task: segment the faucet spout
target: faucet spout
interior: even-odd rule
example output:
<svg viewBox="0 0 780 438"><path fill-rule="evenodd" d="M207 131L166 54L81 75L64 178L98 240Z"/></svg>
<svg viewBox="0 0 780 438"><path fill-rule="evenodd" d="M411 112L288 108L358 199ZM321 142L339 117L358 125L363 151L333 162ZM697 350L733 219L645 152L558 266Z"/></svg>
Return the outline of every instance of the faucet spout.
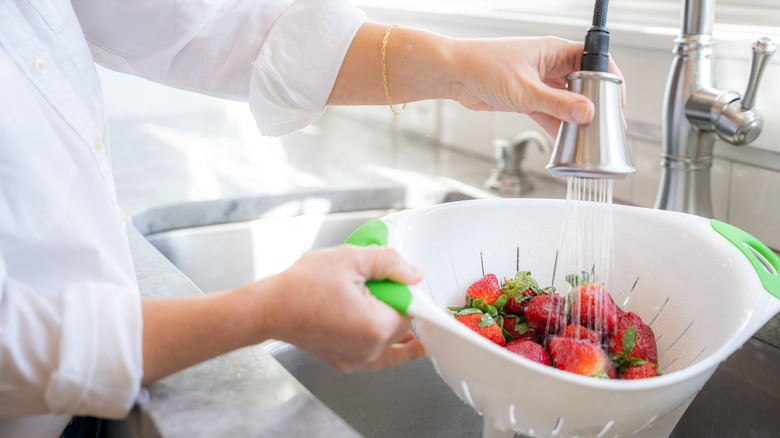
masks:
<svg viewBox="0 0 780 438"><path fill-rule="evenodd" d="M714 16L715 0L683 0L682 19L681 31L683 35L711 35L713 30L714 20Z"/></svg>
<svg viewBox="0 0 780 438"><path fill-rule="evenodd" d="M752 142L758 137L763 125L763 120L759 112L753 108L758 85L769 58L774 52L774 43L764 37L753 45L754 56L750 78L744 98L736 91L717 88L714 83L713 46L712 30L714 25L715 0L683 0L683 12L680 36L675 41L673 62L668 76L663 105L662 130L661 178L655 208L679 211L707 217L712 217L712 206L710 189L710 170L712 166L714 143L717 137L729 143L739 146Z"/></svg>
<svg viewBox="0 0 780 438"><path fill-rule="evenodd" d="M620 94L621 78L608 72L608 63L609 33L606 27L607 0L597 0L594 9L593 25L589 28L585 39L581 70L567 76L567 86L569 91L584 95L593 102L596 112L590 122L582 125L569 122L561 123L551 160L546 168L554 177L566 177L612 179L627 179L636 171L631 162L624 126Z"/></svg>

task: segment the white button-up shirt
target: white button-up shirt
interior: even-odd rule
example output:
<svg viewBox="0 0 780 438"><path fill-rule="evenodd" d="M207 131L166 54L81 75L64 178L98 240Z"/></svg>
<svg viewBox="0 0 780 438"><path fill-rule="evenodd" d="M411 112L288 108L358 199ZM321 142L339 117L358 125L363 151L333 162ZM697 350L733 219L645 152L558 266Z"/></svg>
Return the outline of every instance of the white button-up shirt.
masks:
<svg viewBox="0 0 780 438"><path fill-rule="evenodd" d="M107 126L94 59L112 69L132 73L164 84L226 98L248 101L262 133L276 136L307 125L321 116L343 57L365 16L344 0L10 0L0 7L0 257L0 436L57 436L73 414L120 418L126 415L139 391L142 374L142 322L139 294L125 231L124 218L118 205L113 182Z"/></svg>

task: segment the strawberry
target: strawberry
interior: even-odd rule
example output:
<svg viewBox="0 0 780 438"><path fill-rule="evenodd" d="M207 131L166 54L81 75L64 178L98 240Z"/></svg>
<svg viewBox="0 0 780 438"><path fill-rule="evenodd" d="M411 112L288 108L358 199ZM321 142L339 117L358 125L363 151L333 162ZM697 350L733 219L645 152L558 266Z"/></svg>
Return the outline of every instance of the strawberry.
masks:
<svg viewBox="0 0 780 438"><path fill-rule="evenodd" d="M516 273L514 278L510 280L506 280L502 288L504 292L509 298L503 309L505 313L517 315L522 315L525 307L530 299L541 291L538 284L529 271L520 271Z"/></svg>
<svg viewBox="0 0 780 438"><path fill-rule="evenodd" d="M583 340L591 343L598 344L601 342L601 334L595 331L583 326L576 324L570 324L565 327L565 329L561 332L561 336L575 339L579 340Z"/></svg>
<svg viewBox="0 0 780 438"><path fill-rule="evenodd" d="M608 359L604 351L597 345L570 338L562 337L556 337L550 341L550 352L556 368L585 376L589 376L603 378L609 378L606 371L608 368Z"/></svg>
<svg viewBox="0 0 780 438"><path fill-rule="evenodd" d="M544 335L557 333L564 328L567 323L567 319L565 309L565 299L561 296L554 293L543 293L532 298L525 309L524 314L531 328Z"/></svg>
<svg viewBox="0 0 780 438"><path fill-rule="evenodd" d="M465 325L472 330L493 342L502 347L506 345L506 341L501 328L490 315L479 312L455 316L457 320Z"/></svg>
<svg viewBox="0 0 780 438"><path fill-rule="evenodd" d="M535 330L531 328L524 317L511 315L504 315L503 324L503 328L514 340L525 339L539 342L540 338Z"/></svg>
<svg viewBox="0 0 780 438"><path fill-rule="evenodd" d="M656 365L651 363L643 363L643 364L632 366L627 369L623 374L621 378L625 380L631 380L648 378L660 376Z"/></svg>
<svg viewBox="0 0 780 438"><path fill-rule="evenodd" d="M610 379L620 379L619 374L617 369L613 363L611 362L613 361L607 361L607 363L605 367L605 372Z"/></svg>
<svg viewBox="0 0 780 438"><path fill-rule="evenodd" d="M658 363L657 347L654 334L651 328L642 321L641 317L632 312L626 312L619 320L616 331L609 338L608 344L611 353L616 356L624 356L628 359L632 358L636 359L640 359L654 364ZM629 329L633 327L634 329L632 334ZM628 351L625 354L624 349Z"/></svg>
<svg viewBox="0 0 780 438"><path fill-rule="evenodd" d="M618 321L617 311L617 307L611 297L603 286L595 283L589 283L576 288L572 294L571 305L572 320L576 323L595 330L603 334L611 334L616 329Z"/></svg>
<svg viewBox="0 0 780 438"><path fill-rule="evenodd" d="M488 274L486 275L469 286L465 295L471 297L474 301L482 299L485 304L493 304L498 298L502 296L503 292L500 286L498 279L495 274Z"/></svg>
<svg viewBox="0 0 780 438"><path fill-rule="evenodd" d="M508 350L513 352L528 359L544 365L551 366L552 364L550 357L546 350L539 344L530 340L516 340L508 343L506 347Z"/></svg>
<svg viewBox="0 0 780 438"><path fill-rule="evenodd" d="M520 294L520 298L516 299L515 296L510 295L506 305L503 307L504 312L511 314L518 315L522 315L526 306L527 306L528 302L532 297L536 296L536 293L529 289L524 292Z"/></svg>

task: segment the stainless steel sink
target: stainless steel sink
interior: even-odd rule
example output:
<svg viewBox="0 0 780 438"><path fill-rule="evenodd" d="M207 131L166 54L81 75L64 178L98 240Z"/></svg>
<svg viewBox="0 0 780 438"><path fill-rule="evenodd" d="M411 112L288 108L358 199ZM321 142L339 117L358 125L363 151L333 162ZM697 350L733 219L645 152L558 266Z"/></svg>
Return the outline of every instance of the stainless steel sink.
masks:
<svg viewBox="0 0 780 438"><path fill-rule="evenodd" d="M479 191L471 192L436 188L408 190L396 187L356 190L307 192L270 196L261 198L177 205L147 212L134 218L134 223L148 240L204 292L223 290L280 272L309 250L341 244L350 233L367 221L401 209L490 195ZM304 387L366 437L426 436L431 437L478 436L482 429L482 417L463 402L440 378L428 360L407 363L390 370L346 374L335 370L322 360L286 343L275 341L265 347Z"/></svg>
<svg viewBox="0 0 780 438"><path fill-rule="evenodd" d="M400 210L446 202L492 196L486 192L466 186L456 189L442 183L412 189L401 186L378 187L357 189L304 191L247 198L207 201L165 206L148 210L133 217L133 224L155 247L204 292L212 292L233 287L280 272L288 267L303 254L313 249L337 245L344 242L350 233L369 220Z"/></svg>

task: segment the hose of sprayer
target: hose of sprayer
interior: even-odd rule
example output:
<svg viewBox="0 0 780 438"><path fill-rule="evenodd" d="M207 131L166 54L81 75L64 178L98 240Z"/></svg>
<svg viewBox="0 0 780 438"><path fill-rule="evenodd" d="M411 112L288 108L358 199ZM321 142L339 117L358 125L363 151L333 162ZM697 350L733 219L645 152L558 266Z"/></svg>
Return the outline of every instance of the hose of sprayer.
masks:
<svg viewBox="0 0 780 438"><path fill-rule="evenodd" d="M592 26L596 27L606 27L606 23L608 6L608 0L596 0L594 10Z"/></svg>
<svg viewBox="0 0 780 438"><path fill-rule="evenodd" d="M585 42L581 65L581 71L590 71L607 72L609 65L609 32L606 27L606 23L608 6L608 0L596 0L594 10L592 26L589 28L585 38Z"/></svg>

